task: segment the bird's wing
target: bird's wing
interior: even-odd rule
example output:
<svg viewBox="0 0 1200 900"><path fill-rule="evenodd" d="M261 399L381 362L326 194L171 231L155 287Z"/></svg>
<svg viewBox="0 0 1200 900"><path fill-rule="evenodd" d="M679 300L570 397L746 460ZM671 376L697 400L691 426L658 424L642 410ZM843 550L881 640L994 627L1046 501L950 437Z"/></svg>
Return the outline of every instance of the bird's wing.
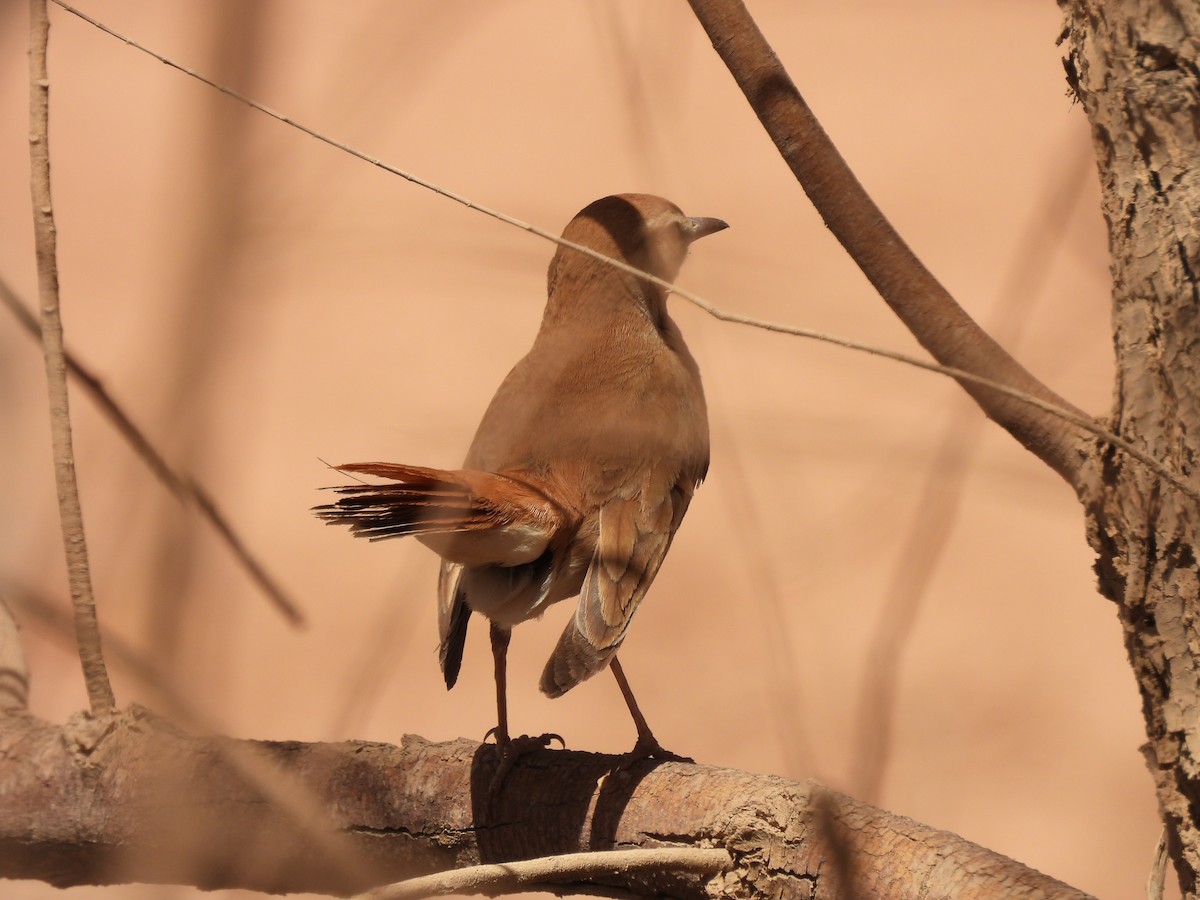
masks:
<svg viewBox="0 0 1200 900"><path fill-rule="evenodd" d="M657 573L694 492L694 483L681 481L664 490L652 491L648 482L635 497L613 499L601 506L596 548L582 588L575 616L565 629L543 673L540 690L553 698L604 669L623 641L633 615Z"/></svg>
<svg viewBox="0 0 1200 900"><path fill-rule="evenodd" d="M550 496L526 483L496 473L470 470L444 470L388 463L360 463L336 467L340 471L390 479L395 484L363 484L328 488L340 496L335 502L314 508L315 515L329 523L348 525L355 536L378 540L414 535L449 562L472 566L489 565L513 566L539 558L566 517L561 507Z"/></svg>

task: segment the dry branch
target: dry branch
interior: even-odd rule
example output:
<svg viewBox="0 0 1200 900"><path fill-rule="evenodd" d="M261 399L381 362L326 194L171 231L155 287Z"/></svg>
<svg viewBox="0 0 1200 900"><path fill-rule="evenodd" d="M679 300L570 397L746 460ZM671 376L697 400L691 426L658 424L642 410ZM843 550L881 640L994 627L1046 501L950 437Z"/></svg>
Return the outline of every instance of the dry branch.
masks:
<svg viewBox="0 0 1200 900"><path fill-rule="evenodd" d="M735 864L713 879L677 871L633 872L557 886L566 892L607 893L614 888L637 894L698 898L728 896L929 898L975 896L1082 898L1086 895L968 841L830 792L818 785L677 762L615 771L619 758L567 751L541 751L525 757L511 772L489 814L488 791L496 765L496 747L463 740L438 745L410 735L401 746L356 742L330 744L268 743L189 737L138 709L100 718L80 716L60 728L19 713L0 717L0 877L38 878L60 886L89 883L163 882L265 890L346 893L451 868L617 848L714 848L728 850ZM326 840L317 842L288 811L270 802L226 761L251 752L320 801L328 817ZM839 884L833 857L838 851L854 854L854 885ZM350 855L368 861L349 875L343 862Z"/></svg>
<svg viewBox="0 0 1200 900"><path fill-rule="evenodd" d="M831 231L909 330L941 364L997 381L1080 416L1084 415L1035 378L978 326L919 260L868 195L812 113L782 65L740 0L689 0L695 14L774 143ZM1083 459L1091 440L1085 432L1044 411L965 379L960 382L987 414L1068 481L1078 492L1084 485Z"/></svg>
<svg viewBox="0 0 1200 900"><path fill-rule="evenodd" d="M44 356L47 376L54 464L69 586L75 612L75 632L92 712L105 713L113 708L115 700L103 659L74 462L56 257L56 234L51 197L48 134L49 83L47 65L47 49L49 30L46 0L31 0L30 43L30 125L31 184Z"/></svg>

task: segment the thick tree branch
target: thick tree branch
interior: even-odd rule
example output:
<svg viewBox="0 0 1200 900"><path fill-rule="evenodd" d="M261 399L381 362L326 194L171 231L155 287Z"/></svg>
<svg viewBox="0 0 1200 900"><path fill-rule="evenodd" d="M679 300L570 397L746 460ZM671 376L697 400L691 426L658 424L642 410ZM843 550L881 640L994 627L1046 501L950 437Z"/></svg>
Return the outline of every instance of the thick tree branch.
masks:
<svg viewBox="0 0 1200 900"><path fill-rule="evenodd" d="M56 258L56 234L51 197L48 134L49 83L47 65L47 49L49 29L46 0L30 0L30 135L31 181L42 334L49 395L53 454L69 585L75 611L75 631L89 699L94 713L105 713L113 708L115 701L103 659L74 462Z"/></svg>
<svg viewBox="0 0 1200 900"><path fill-rule="evenodd" d="M1078 410L1031 375L970 318L904 242L860 184L806 104L787 73L740 0L689 0L694 12L776 146L828 226L889 305L920 342L940 363L992 379L1081 415ZM960 380L985 413L1080 491L1086 479L1083 463L1091 438L1082 430L1054 416L985 387Z"/></svg>
<svg viewBox="0 0 1200 900"><path fill-rule="evenodd" d="M411 736L400 746L355 742L334 744L264 743L189 737L138 709L100 718L81 716L60 728L16 712L0 718L0 877L38 878L60 886L89 883L163 882L266 890L347 893L445 869L586 851L644 847L705 847L729 850L735 865L713 880L683 872L627 873L562 886L574 892L604 893L616 887L635 894L692 897L740 896L922 898L976 896L1081 898L1083 894L968 841L827 791L819 785L702 766L673 763L618 771L619 758L564 751L531 753L514 768L488 813L496 748L463 740L438 745ZM268 800L231 760L253 753L322 804L328 817L322 841L290 811ZM852 854L854 884L839 883L838 854ZM355 872L346 868L350 857L363 861Z"/></svg>

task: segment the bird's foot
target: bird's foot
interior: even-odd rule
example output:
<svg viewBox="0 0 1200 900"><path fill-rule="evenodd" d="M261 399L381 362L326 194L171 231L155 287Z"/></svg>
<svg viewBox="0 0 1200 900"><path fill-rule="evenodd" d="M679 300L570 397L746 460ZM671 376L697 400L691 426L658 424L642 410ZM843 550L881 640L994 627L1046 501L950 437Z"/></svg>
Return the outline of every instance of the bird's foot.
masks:
<svg viewBox="0 0 1200 900"><path fill-rule="evenodd" d="M493 728L485 734L484 741L491 737L495 737L500 756L496 771L493 775L489 786L488 797L489 808L493 806L497 799L509 774L521 757L538 750L549 748L554 741L558 741L562 749L565 749L565 741L559 734L547 733L538 736L526 735L511 737L501 734L498 728Z"/></svg>
<svg viewBox="0 0 1200 900"><path fill-rule="evenodd" d="M647 760L653 760L659 762L678 762L694 764L695 760L675 753L666 749L650 733L639 737L633 749L621 757L617 769L623 771L630 769L638 763Z"/></svg>
<svg viewBox="0 0 1200 900"><path fill-rule="evenodd" d="M565 740L559 735L555 733L546 733L537 736L523 735L512 737L501 735L498 727L492 727L484 736L484 744L490 738L495 738L497 747L501 749L502 754L510 753L510 748L515 749L517 756L539 749L547 749L553 741L558 741L561 749L565 749Z"/></svg>

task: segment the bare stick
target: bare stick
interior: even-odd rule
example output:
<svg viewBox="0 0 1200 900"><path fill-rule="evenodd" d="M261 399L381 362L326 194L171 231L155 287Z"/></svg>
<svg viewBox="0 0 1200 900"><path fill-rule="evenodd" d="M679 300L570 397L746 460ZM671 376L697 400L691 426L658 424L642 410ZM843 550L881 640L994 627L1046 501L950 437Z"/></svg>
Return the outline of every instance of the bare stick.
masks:
<svg viewBox="0 0 1200 900"><path fill-rule="evenodd" d="M492 896L516 892L540 885L564 885L622 872L649 871L682 871L715 874L732 866L734 860L726 849L662 848L585 852L505 863L474 866L415 878L360 894L353 900L419 900L424 897L461 893L480 893Z"/></svg>
<svg viewBox="0 0 1200 900"><path fill-rule="evenodd" d="M871 199L813 115L741 0L688 0L699 21L783 157L831 231L909 330L939 362L1010 386L1053 405L1078 412L1030 374L973 321L914 254ZM962 385L986 413L1078 490L1083 486L1082 448L1088 436L1039 410L971 382Z"/></svg>
<svg viewBox="0 0 1200 900"><path fill-rule="evenodd" d="M56 232L51 201L48 138L48 102L49 84L46 58L49 29L46 0L31 0L30 49L30 144L34 227L43 341L48 386L53 454L70 592L74 607L76 637L92 713L99 715L109 712L116 703L104 663L92 587L73 454L56 260Z"/></svg>
<svg viewBox="0 0 1200 900"><path fill-rule="evenodd" d="M64 352L68 373L78 379L116 429L150 470L180 501L193 507L210 523L235 557L266 596L293 625L303 625L304 617L298 606L251 552L204 487L189 476L174 469L166 460L105 387L99 378L65 347ZM0 277L0 303L7 307L29 333L40 339L41 333L38 321L7 283Z"/></svg>

